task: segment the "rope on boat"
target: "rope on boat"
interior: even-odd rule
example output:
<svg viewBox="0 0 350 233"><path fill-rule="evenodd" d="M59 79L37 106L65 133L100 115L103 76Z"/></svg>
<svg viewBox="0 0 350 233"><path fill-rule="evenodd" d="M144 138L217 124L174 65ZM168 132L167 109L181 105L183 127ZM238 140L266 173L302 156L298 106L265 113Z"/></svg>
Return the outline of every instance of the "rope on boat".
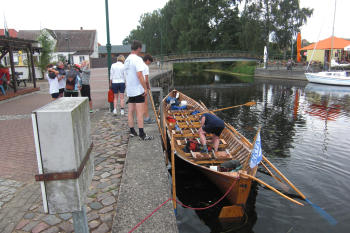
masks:
<svg viewBox="0 0 350 233"><path fill-rule="evenodd" d="M233 187L236 183L238 179L234 179L234 180L229 188L223 196L217 201L211 205L206 207L196 208L195 208L188 206L177 200L175 200L177 203L186 208L188 208L194 210L205 210L213 207L222 201L229 193L232 189ZM154 210L147 216L131 229L129 232L130 233L137 229L138 227L148 219L155 213L163 206L168 202L173 200L173 198L169 198L169 199L165 201Z"/></svg>

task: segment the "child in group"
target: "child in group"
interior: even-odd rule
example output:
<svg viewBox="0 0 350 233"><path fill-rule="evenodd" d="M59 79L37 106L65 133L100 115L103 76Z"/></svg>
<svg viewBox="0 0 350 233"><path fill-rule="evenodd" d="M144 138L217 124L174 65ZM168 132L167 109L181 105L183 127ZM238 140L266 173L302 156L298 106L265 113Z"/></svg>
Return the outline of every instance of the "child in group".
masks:
<svg viewBox="0 0 350 233"><path fill-rule="evenodd" d="M66 83L66 72L64 68L64 65L62 61L59 61L57 64L57 68L55 69L59 72L58 76L59 88L59 97L63 97L65 87Z"/></svg>
<svg viewBox="0 0 350 233"><path fill-rule="evenodd" d="M150 90L149 79L149 67L148 67L153 61L153 59L151 55L147 54L143 57L143 59L145 66L144 71L143 69L142 73L144 77L147 89L147 91ZM156 122L150 118L148 110L148 96L145 97L144 108L144 123L146 124L150 124Z"/></svg>
<svg viewBox="0 0 350 233"><path fill-rule="evenodd" d="M53 100L57 99L59 96L59 87L57 75L60 73L56 70L55 70L52 64L48 64L50 65L47 65L47 72L46 77L49 83L49 92Z"/></svg>
<svg viewBox="0 0 350 233"><path fill-rule="evenodd" d="M79 76L75 70L71 70L67 72L66 77L66 84L64 93L64 97L78 97L79 93L79 90L81 90L81 80Z"/></svg>

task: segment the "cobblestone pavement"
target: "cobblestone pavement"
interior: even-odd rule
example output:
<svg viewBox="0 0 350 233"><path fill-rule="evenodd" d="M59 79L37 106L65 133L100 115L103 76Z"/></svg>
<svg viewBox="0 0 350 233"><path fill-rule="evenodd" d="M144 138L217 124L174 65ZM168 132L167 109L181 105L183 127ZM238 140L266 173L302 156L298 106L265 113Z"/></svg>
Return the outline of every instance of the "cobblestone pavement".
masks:
<svg viewBox="0 0 350 233"><path fill-rule="evenodd" d="M88 221L90 232L97 233L103 233L110 232L115 211L116 203L127 150L128 138L127 116L122 117L118 116L116 117L107 111L98 113L101 115L96 123L95 130L92 134L94 145L92 152L95 158L95 170L92 183L89 189L86 202L86 207ZM17 188L24 186L19 182L4 180L0 180L0 185L4 182L8 183L5 190L8 194L5 198L12 199L0 212L0 232L31 232L35 233L42 232L46 233L67 232L73 232L73 223L71 213L53 215L45 214L43 210L39 184L35 183L30 184L25 187L22 194L17 195L13 198L13 194L17 189L11 189L11 185ZM20 212L19 208L23 209L23 205L27 210ZM20 207L18 202L21 203Z"/></svg>
<svg viewBox="0 0 350 233"><path fill-rule="evenodd" d="M0 177L0 208L5 204L3 203L9 202L14 196L18 188L19 188L24 185L23 184L23 183L7 179L8 180L2 179Z"/></svg>
<svg viewBox="0 0 350 233"><path fill-rule="evenodd" d="M40 91L20 96L7 100L0 101L0 137L2 141L0 149L0 233L16 232L20 233L27 232L53 232L73 232L73 227L71 214L48 215L43 212L40 185L34 181L34 176L37 172L37 166L30 112L52 101L48 93L48 86L46 81L39 81ZM94 145L92 152L95 157L95 171L92 183L88 193L86 204L90 233L110 232L115 211L117 197L124 164L128 141L127 124L127 115L114 117L108 110L107 98L108 82L107 69L93 69L91 76L91 90L94 112L91 116L92 134Z"/></svg>

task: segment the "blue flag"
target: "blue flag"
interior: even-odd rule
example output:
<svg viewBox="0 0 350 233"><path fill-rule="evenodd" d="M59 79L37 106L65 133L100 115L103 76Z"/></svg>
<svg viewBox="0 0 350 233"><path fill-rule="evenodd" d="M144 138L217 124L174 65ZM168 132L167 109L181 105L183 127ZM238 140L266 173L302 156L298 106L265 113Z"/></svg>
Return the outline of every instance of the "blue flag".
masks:
<svg viewBox="0 0 350 233"><path fill-rule="evenodd" d="M257 135L255 143L252 150L250 162L250 168L254 168L256 166L261 162L262 158L261 140L260 135L260 130Z"/></svg>

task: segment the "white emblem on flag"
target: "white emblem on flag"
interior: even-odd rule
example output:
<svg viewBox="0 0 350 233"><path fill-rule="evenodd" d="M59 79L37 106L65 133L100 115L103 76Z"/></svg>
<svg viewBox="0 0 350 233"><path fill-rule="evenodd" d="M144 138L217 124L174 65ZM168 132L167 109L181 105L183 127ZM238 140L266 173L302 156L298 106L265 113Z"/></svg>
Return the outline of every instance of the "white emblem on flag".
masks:
<svg viewBox="0 0 350 233"><path fill-rule="evenodd" d="M250 168L254 168L256 166L261 162L262 158L262 152L261 145L260 132L259 132L256 138L256 139L251 155L250 164Z"/></svg>

